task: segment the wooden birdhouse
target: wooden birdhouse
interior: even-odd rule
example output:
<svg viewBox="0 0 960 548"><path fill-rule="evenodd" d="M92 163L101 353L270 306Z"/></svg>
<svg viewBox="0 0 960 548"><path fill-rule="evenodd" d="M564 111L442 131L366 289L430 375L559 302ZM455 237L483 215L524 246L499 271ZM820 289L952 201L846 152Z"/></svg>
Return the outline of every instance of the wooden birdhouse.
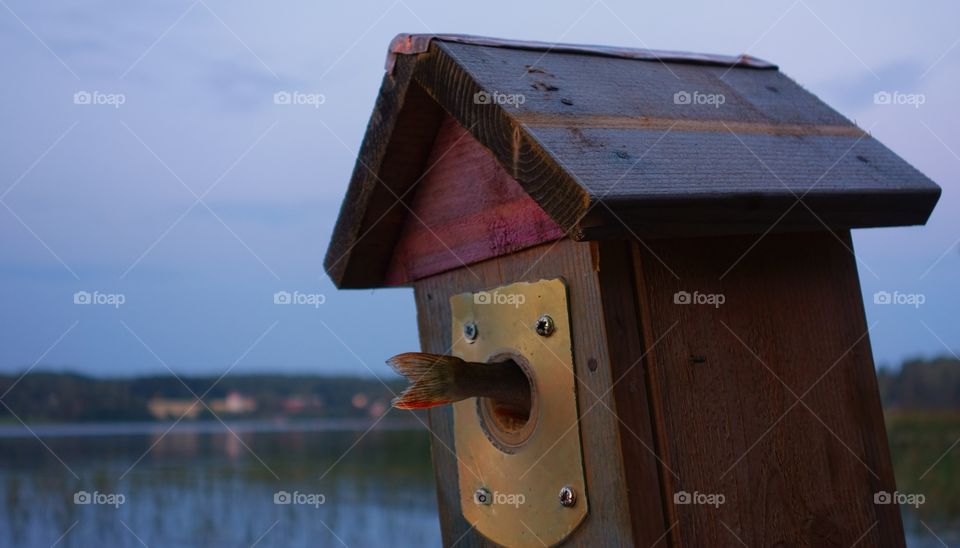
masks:
<svg viewBox="0 0 960 548"><path fill-rule="evenodd" d="M900 157L765 61L754 58L512 41L454 35L400 35L391 45L387 69L324 264L338 288L414 287L422 350L483 363L504 355L521 365L532 393L526 420L504 420L482 397L435 408L429 415L443 539L446 545L741 546L904 546L899 507L882 499L895 488L850 229L926 223L941 189Z"/></svg>

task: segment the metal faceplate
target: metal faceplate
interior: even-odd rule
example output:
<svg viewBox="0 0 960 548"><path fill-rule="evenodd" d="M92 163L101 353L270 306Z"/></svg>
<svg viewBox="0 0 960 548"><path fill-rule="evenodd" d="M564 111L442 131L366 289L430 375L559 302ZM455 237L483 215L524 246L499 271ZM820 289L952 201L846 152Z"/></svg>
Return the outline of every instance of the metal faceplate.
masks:
<svg viewBox="0 0 960 548"><path fill-rule="evenodd" d="M461 510L466 520L488 539L506 546L533 546L554 545L566 538L584 519L588 511L577 411L576 392L566 286L561 279L517 283L482 292L458 294L450 298L452 314L452 353L466 361L479 362L498 361L510 356L524 369L531 381L532 407L528 422L519 428L514 422L506 431L493 419L487 401L471 398L453 404L455 447L458 463Z"/></svg>

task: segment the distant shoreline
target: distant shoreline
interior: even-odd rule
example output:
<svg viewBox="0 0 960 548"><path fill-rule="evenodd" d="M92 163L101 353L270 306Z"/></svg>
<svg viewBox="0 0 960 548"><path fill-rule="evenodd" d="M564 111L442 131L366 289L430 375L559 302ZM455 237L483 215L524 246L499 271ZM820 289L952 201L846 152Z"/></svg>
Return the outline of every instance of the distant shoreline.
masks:
<svg viewBox="0 0 960 548"><path fill-rule="evenodd" d="M423 430L427 427L413 417L407 418L384 418L378 423L376 419L360 418L331 418L280 420L260 419L236 420L226 420L222 423L215 420L182 421L178 423L149 421L120 422L58 423L33 425L28 428L20 424L0 424L0 438L28 438L38 436L42 438L57 437L129 436L160 434L175 435L205 433L271 433L294 432L361 432L369 430L380 431L400 431Z"/></svg>
<svg viewBox="0 0 960 548"><path fill-rule="evenodd" d="M88 376L34 371L20 377L0 376L0 394L4 395L0 416L0 424L19 426L20 418L28 424L83 424L105 422L131 423L156 421L162 424L184 418L185 422L230 420L261 421L264 425L276 420L354 419L371 420L390 410L390 402L405 386L405 381L313 376L247 375L234 374L226 377L144 377L125 379L99 379Z"/></svg>

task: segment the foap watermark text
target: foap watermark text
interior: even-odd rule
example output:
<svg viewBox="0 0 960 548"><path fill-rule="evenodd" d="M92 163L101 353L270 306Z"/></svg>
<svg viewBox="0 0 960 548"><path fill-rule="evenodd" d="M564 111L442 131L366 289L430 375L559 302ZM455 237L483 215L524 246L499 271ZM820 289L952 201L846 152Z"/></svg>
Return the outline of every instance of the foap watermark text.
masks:
<svg viewBox="0 0 960 548"><path fill-rule="evenodd" d="M116 508L125 503L126 499L125 495L118 493L102 493L95 491L92 493L85 491L76 491L73 496L73 502L77 505L101 505L112 506Z"/></svg>
<svg viewBox="0 0 960 548"><path fill-rule="evenodd" d="M492 292L481 291L474 294L474 304L481 305L495 304L496 305L510 305L516 308L524 304L526 296L521 293L514 293L494 291Z"/></svg>
<svg viewBox="0 0 960 548"><path fill-rule="evenodd" d="M491 92L481 91L474 94L473 103L479 105L487 105L494 104L504 106L518 107L526 102L524 94L508 94L499 92L495 90Z"/></svg>
<svg viewBox="0 0 960 548"><path fill-rule="evenodd" d="M892 493L884 491L874 492L874 504L878 505L883 504L912 505L916 508L925 503L925 495L921 494L909 494L896 491Z"/></svg>
<svg viewBox="0 0 960 548"><path fill-rule="evenodd" d="M279 305L306 305L318 308L325 303L325 295L320 293L303 293L299 291L290 292L286 291L280 291L273 294L273 303Z"/></svg>
<svg viewBox="0 0 960 548"><path fill-rule="evenodd" d="M874 104L879 105L901 105L912 106L917 109L926 102L926 98L924 94L912 93L905 93L898 91L879 91L874 94Z"/></svg>
<svg viewBox="0 0 960 548"><path fill-rule="evenodd" d="M73 303L79 305L106 305L118 308L125 303L126 299L125 295L121 293L102 293L98 291L89 292L82 290L73 294Z"/></svg>
<svg viewBox="0 0 960 548"><path fill-rule="evenodd" d="M126 98L124 94L120 93L106 93L95 90L91 91L80 90L73 94L73 104L78 105L111 106L117 109L126 102Z"/></svg>
<svg viewBox="0 0 960 548"><path fill-rule="evenodd" d="M474 503L480 505L505 505L517 508L525 503L525 495L521 493L504 493L497 491L490 492L485 489L479 489L474 494Z"/></svg>
<svg viewBox="0 0 960 548"><path fill-rule="evenodd" d="M274 93L273 97L273 101L275 105L311 106L317 109L327 101L325 95L318 93L308 93L295 90L291 91L279 91Z"/></svg>
<svg viewBox="0 0 960 548"><path fill-rule="evenodd" d="M302 493L298 491L290 492L281 490L274 493L273 498L274 504L281 505L300 505L313 506L317 508L325 503L325 495L318 493Z"/></svg>
<svg viewBox="0 0 960 548"><path fill-rule="evenodd" d="M725 503L725 495L721 493L702 493L695 491L691 493L682 490L674 493L674 504L683 505L692 504L713 506L716 508Z"/></svg>
<svg viewBox="0 0 960 548"><path fill-rule="evenodd" d="M726 99L724 94L718 93L704 93L697 91L690 92L683 90L675 93L673 97L674 104L679 105L706 105L718 108L725 103Z"/></svg>
<svg viewBox="0 0 960 548"><path fill-rule="evenodd" d="M918 308L925 303L925 295L921 293L903 293L896 291L892 292L884 291L879 291L874 294L874 304L883 305L893 304L896 305L908 305Z"/></svg>
<svg viewBox="0 0 960 548"><path fill-rule="evenodd" d="M725 295L720 293L715 294L709 293L700 293L699 291L689 292L681 290L675 293L673 299L675 304L686 305L691 304L712 306L718 308L725 303Z"/></svg>

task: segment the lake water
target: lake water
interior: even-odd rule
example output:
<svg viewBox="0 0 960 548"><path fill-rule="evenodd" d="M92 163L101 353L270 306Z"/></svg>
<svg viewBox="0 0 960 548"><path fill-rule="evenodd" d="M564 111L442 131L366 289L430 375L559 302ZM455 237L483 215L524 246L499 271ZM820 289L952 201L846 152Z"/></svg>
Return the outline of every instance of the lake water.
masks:
<svg viewBox="0 0 960 548"><path fill-rule="evenodd" d="M291 423L251 422L229 424L236 436L219 423L182 423L167 434L167 424L133 424L32 426L42 442L21 426L0 426L0 546L32 547L141 546L173 547L326 546L440 546L428 434L419 423L381 423L369 432L370 422L350 420ZM960 456L949 453L933 467L929 467L960 433L960 421L953 418L938 427L932 420L891 421L891 444L900 492L925 494L926 502L920 509L903 506L908 545L915 548L936 547L960 543L960 464ZM94 503L76 504L74 497Z"/></svg>
<svg viewBox="0 0 960 548"><path fill-rule="evenodd" d="M0 437L0 545L32 547L131 546L254 546L376 546L395 539L394 545L439 546L440 538L427 432L418 424L390 428L383 424L366 433L367 424L350 421L291 424L260 423L233 425L236 437L219 424L182 424L164 436L165 425L114 425L75 427L34 428L43 444L21 427L3 427ZM94 502L76 505L74 496ZM275 505L275 496L291 503Z"/></svg>

